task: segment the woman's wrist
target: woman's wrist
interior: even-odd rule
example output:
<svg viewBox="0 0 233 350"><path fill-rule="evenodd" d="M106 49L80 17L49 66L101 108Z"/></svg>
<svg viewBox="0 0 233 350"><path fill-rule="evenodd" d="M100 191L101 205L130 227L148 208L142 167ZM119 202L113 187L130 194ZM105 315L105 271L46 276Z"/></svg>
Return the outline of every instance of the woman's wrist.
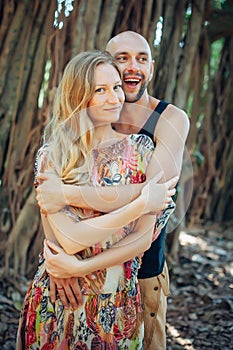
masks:
<svg viewBox="0 0 233 350"><path fill-rule="evenodd" d="M92 262L91 258L81 259L80 260L77 256L76 258L77 260L76 264L75 264L71 266L71 270L69 273L69 275L72 275L72 277L83 277L93 272L94 266L92 269Z"/></svg>
<svg viewBox="0 0 233 350"><path fill-rule="evenodd" d="M74 185L65 184L61 185L63 186L63 191L64 199L65 203L63 204L68 205L72 205L73 200L74 186Z"/></svg>

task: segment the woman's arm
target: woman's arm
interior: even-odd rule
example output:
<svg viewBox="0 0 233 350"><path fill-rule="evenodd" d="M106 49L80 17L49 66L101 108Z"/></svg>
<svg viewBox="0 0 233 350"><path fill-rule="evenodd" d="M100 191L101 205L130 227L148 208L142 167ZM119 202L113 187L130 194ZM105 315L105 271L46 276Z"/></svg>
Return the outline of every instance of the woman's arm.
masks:
<svg viewBox="0 0 233 350"><path fill-rule="evenodd" d="M53 172L40 172L39 179L43 182L38 188L37 200L40 206L49 213L53 213L61 209L67 204L77 207L84 208L89 208L103 212L109 212L121 207L138 197L145 183L128 185L126 186L122 185L111 187L111 189L107 187L96 187L93 192L93 187L87 186L79 186L63 184L58 176ZM146 173L148 180L163 170L164 177L161 177L160 182L163 182L175 176L179 176L181 169L185 144L189 129L189 120L185 112L170 104L159 119L155 132L154 138L156 143L156 147Z"/></svg>
<svg viewBox="0 0 233 350"><path fill-rule="evenodd" d="M81 277L89 274L95 271L121 264L135 257L140 255L150 247L155 223L155 215L146 215L141 218L138 221L133 232L112 246L112 247L97 255L84 260L80 260L73 255L69 255L64 252L64 250L52 242L48 241L44 243L44 254L46 261L46 268L47 272L58 278L75 277ZM51 249L57 253L57 254L52 253Z"/></svg>
<svg viewBox="0 0 233 350"><path fill-rule="evenodd" d="M74 254L103 240L110 236L123 227L141 216L145 214L146 207L141 197L140 197L126 206L122 208L107 214L92 218L80 221L76 221L68 216L65 212L60 212L48 215L47 218L49 224L58 242L68 254Z"/></svg>
<svg viewBox="0 0 233 350"><path fill-rule="evenodd" d="M156 177L149 181L138 198L125 206L110 213L96 217L84 220L78 222L71 219L63 212L48 215L47 220L58 242L68 254L74 254L105 239L126 225L144 215L150 212L155 212L159 209L154 207L157 200L161 203L160 208L165 209L170 201L175 192L174 187L177 181L177 177L172 179L163 184L158 185L159 190L156 196L156 202L153 193L155 192L150 189L158 182Z"/></svg>
<svg viewBox="0 0 233 350"><path fill-rule="evenodd" d="M37 189L37 198L39 206L47 211L47 213L54 213L68 205L85 209L92 209L106 213L117 209L129 203L138 197L145 183L137 184L128 184L127 186L119 184L118 186L105 187L81 186L64 184L53 169L39 174L38 178L41 183Z"/></svg>
<svg viewBox="0 0 233 350"><path fill-rule="evenodd" d="M155 215L147 215L139 219L135 227L135 231L120 241L109 249L93 257L84 260L78 259L78 256L70 255L66 254L63 249L56 244L50 241L44 241L44 253L46 270L50 275L50 295L53 302L55 302L57 293L58 292L61 300L65 308L68 308L70 303L75 310L82 304L82 294L79 285L78 278L72 276L83 276L91 273L97 270L110 267L122 263L131 259L148 249L151 243L151 239L154 229Z"/></svg>

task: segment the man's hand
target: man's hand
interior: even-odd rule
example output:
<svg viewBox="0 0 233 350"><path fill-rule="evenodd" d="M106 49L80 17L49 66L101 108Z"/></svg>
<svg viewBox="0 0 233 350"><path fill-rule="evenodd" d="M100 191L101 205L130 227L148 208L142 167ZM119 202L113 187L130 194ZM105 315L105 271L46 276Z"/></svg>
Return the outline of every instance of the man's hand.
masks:
<svg viewBox="0 0 233 350"><path fill-rule="evenodd" d="M163 176L163 172L159 172L156 176L149 180L143 188L141 192L141 197L144 201L145 205L145 213L152 213L156 214L163 210L167 208L169 204L172 200L172 196L174 196L176 192L175 186L178 181L178 177L174 177L166 182L162 183L158 183Z"/></svg>
<svg viewBox="0 0 233 350"><path fill-rule="evenodd" d="M36 199L40 208L43 213L50 214L54 213L65 207L67 204L63 189L64 184L59 177L55 172L51 170L52 171L41 173L38 176L39 185L36 189L37 193Z"/></svg>
<svg viewBox="0 0 233 350"><path fill-rule="evenodd" d="M74 310L78 308L83 302L82 295L78 281L78 277L64 278L57 278L49 274L50 278L50 294L52 302L55 302L56 298L57 291L58 293L63 305L66 309L68 309L70 303Z"/></svg>

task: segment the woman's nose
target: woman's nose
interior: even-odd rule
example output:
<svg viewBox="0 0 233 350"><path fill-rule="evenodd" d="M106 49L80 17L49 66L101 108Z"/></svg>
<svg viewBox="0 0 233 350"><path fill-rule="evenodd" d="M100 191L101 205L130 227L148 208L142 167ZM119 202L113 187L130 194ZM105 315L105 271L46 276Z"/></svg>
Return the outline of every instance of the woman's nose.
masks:
<svg viewBox="0 0 233 350"><path fill-rule="evenodd" d="M107 99L109 103L114 103L114 104L119 102L119 99L115 91L111 91L108 93L108 97Z"/></svg>

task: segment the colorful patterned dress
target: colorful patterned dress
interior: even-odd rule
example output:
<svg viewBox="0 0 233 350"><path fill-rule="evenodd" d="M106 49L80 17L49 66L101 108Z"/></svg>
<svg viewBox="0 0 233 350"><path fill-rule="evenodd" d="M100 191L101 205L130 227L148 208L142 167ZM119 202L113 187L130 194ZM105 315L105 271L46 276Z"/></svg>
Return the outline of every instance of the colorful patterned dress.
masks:
<svg viewBox="0 0 233 350"><path fill-rule="evenodd" d="M140 266L140 259L137 257L123 264L95 272L78 280L83 292L84 304L74 311L71 307L67 310L63 306L58 295L56 302L52 304L49 293L49 277L45 270L43 255L41 253L38 269L25 298L20 317L16 350L40 349L45 350L89 350L143 349L143 323L141 313L141 301L137 278L137 272ZM152 141L146 135L130 135L110 146L93 150L94 162L92 181L93 186L114 186L120 184L125 184L145 182L145 171L154 148ZM84 259L100 253L105 249L109 249L112 245L132 232L136 222L132 222L115 234L111 235L108 239L80 252L79 255ZM75 220L80 221L81 219L72 207L66 207L65 212ZM89 211L89 217L102 214Z"/></svg>

